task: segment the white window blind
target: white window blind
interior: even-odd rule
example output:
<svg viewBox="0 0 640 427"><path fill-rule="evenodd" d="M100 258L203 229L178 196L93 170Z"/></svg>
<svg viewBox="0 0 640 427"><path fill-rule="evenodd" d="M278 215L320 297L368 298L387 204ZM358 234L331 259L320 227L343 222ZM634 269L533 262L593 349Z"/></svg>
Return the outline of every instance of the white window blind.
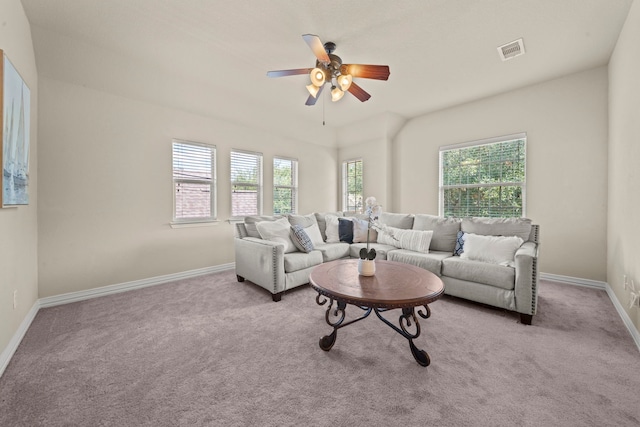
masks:
<svg viewBox="0 0 640 427"><path fill-rule="evenodd" d="M464 217L469 216L500 217L521 217L525 215L526 173L526 134L519 134L452 146L440 147L440 214L444 216Z"/></svg>
<svg viewBox="0 0 640 427"><path fill-rule="evenodd" d="M262 214L262 154L258 153L235 150L231 151L231 169L232 203L232 217L243 217L249 215L258 215Z"/></svg>
<svg viewBox="0 0 640 427"><path fill-rule="evenodd" d="M173 175L174 199L174 210L173 221L180 222L215 220L216 215L215 204L215 161L216 147L206 144L186 141L172 140Z"/></svg>
<svg viewBox="0 0 640 427"><path fill-rule="evenodd" d="M354 211L361 212L363 207L363 163L362 159L356 159L343 162L343 211Z"/></svg>
<svg viewBox="0 0 640 427"><path fill-rule="evenodd" d="M298 191L297 184L297 160L278 157L274 157L273 166L273 181L274 185L273 200L273 208L274 214L295 214L297 211L297 195Z"/></svg>

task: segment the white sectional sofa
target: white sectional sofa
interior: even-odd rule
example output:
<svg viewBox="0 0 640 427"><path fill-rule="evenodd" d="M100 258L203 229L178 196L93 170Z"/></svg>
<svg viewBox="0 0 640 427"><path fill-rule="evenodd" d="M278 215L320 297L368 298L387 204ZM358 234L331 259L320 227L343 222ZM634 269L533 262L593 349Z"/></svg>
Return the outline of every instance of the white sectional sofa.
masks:
<svg viewBox="0 0 640 427"><path fill-rule="evenodd" d="M370 247L376 248L377 258L411 264L433 272L443 280L446 294L517 312L522 323L530 325L537 308L537 265L539 242L539 226L524 218L446 218L425 214L382 213L378 222L389 234L403 237L390 239L382 230L379 238L372 232ZM268 290L274 301L279 301L286 290L308 283L311 270L321 263L343 258L357 258L361 248L366 247L362 226L366 227L366 217L362 215L346 215L341 212L302 215L246 217L244 222L236 224L235 251L235 265L238 282L248 280ZM308 240L302 244L288 232L294 225L296 230L305 229ZM417 246L415 242L424 242L427 237L428 248ZM351 219L353 236L348 234ZM336 216L341 228L336 231Z"/></svg>

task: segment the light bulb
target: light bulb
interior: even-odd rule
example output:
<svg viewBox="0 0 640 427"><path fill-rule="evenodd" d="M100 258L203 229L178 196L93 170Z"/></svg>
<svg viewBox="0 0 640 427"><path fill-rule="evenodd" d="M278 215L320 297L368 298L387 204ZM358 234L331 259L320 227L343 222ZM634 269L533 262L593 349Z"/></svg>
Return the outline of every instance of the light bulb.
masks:
<svg viewBox="0 0 640 427"><path fill-rule="evenodd" d="M352 83L352 77L349 73L344 75L340 75L337 80L340 87L342 91L347 91L351 85Z"/></svg>
<svg viewBox="0 0 640 427"><path fill-rule="evenodd" d="M325 75L324 71L319 68L315 68L310 72L310 77L312 84L318 87L322 86L324 84L325 80Z"/></svg>

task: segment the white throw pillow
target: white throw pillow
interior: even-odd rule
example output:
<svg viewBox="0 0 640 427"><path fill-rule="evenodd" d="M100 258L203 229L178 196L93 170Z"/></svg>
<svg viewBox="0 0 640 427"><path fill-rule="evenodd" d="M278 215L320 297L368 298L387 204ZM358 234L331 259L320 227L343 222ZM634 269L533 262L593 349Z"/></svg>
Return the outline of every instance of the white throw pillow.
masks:
<svg viewBox="0 0 640 427"><path fill-rule="evenodd" d="M287 218L282 218L275 221L266 221L258 222L256 225L257 230L263 240L267 240L283 244L285 246L284 253L296 252L297 249L290 237L291 226Z"/></svg>
<svg viewBox="0 0 640 427"><path fill-rule="evenodd" d="M460 256L461 259L465 259L485 262L507 266L513 266L515 254L524 241L522 238L515 236L503 237L505 236L489 236L467 233L464 245L464 251Z"/></svg>
<svg viewBox="0 0 640 427"><path fill-rule="evenodd" d="M326 228L325 232L327 237L326 239L326 243L340 243L339 234L339 221L337 216L329 214L325 216Z"/></svg>
<svg viewBox="0 0 640 427"><path fill-rule="evenodd" d="M368 220L363 219L353 218L353 243L367 243L367 233L369 224ZM371 227L369 235L369 242L372 243L377 241L377 232Z"/></svg>
<svg viewBox="0 0 640 427"><path fill-rule="evenodd" d="M429 248L433 234L433 230L418 230L402 229L386 226L378 235L378 243L381 243L398 247L404 249L425 253L429 253Z"/></svg>
<svg viewBox="0 0 640 427"><path fill-rule="evenodd" d="M304 228L304 230L307 234L312 242L314 246L320 245L324 243L319 227L317 223L316 223Z"/></svg>

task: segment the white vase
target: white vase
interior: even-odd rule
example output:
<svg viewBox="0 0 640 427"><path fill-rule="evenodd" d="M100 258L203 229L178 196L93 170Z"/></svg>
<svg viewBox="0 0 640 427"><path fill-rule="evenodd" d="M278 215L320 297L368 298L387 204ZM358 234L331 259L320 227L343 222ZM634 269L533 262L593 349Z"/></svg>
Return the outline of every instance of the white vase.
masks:
<svg viewBox="0 0 640 427"><path fill-rule="evenodd" d="M375 264L375 260L362 259L358 259L358 273L363 276L373 276L375 273L376 268Z"/></svg>

